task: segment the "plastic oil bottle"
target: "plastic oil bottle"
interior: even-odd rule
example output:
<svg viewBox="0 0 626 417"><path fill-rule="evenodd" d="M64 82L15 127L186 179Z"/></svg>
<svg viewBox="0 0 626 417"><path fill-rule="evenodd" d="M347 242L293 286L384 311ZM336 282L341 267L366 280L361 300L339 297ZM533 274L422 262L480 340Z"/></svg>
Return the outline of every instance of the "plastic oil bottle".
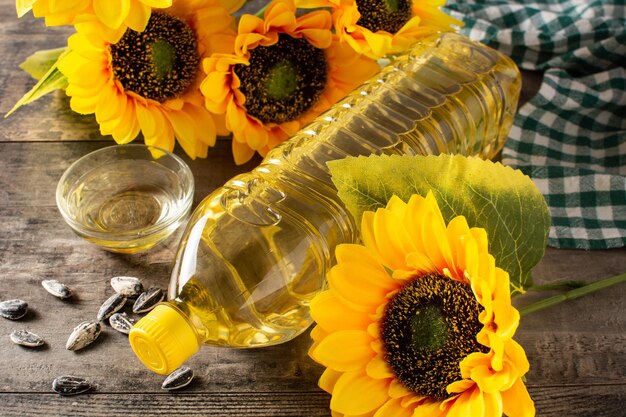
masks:
<svg viewBox="0 0 626 417"><path fill-rule="evenodd" d="M325 274L334 262L334 249L339 243L354 242L357 238L355 221L343 206L331 181L325 162L349 156L379 154L425 154L456 153L491 158L499 152L511 126L519 95L521 80L518 69L510 59L498 52L458 34L444 33L419 41L412 49L284 143L271 151L254 171L236 176L203 200L192 215L180 243L170 283L168 301L159 305L135 325L130 333L130 342L135 353L147 367L158 373L169 373L195 353L202 344L233 347L258 347L282 343L295 337L310 325L309 302L325 286Z"/></svg>

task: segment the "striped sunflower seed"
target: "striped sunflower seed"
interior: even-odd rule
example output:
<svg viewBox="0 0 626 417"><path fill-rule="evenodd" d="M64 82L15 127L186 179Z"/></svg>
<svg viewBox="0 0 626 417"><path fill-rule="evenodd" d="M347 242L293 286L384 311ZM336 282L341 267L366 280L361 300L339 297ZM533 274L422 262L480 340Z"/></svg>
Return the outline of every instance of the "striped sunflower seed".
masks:
<svg viewBox="0 0 626 417"><path fill-rule="evenodd" d="M155 287L151 287L140 295L135 302L133 306L133 313L142 313L147 312L151 310L160 302L164 299L164 294L161 288Z"/></svg>
<svg viewBox="0 0 626 417"><path fill-rule="evenodd" d="M84 321L75 327L68 339L66 345L67 350L77 351L91 344L97 339L101 332L101 326L99 322L95 321Z"/></svg>
<svg viewBox="0 0 626 417"><path fill-rule="evenodd" d="M114 314L109 318L109 322L112 328L120 332L125 334L129 334L130 330L134 324L134 320L129 317L126 313L118 313L120 312Z"/></svg>
<svg viewBox="0 0 626 417"><path fill-rule="evenodd" d="M174 371L166 377L162 384L162 389L167 390L176 390L188 385L192 380L194 376L194 372L190 367L182 366Z"/></svg>
<svg viewBox="0 0 626 417"><path fill-rule="evenodd" d="M52 280L43 280L41 283L44 289L51 294L61 299L67 299L71 297L72 293L71 289L64 284L56 280L50 279Z"/></svg>
<svg viewBox="0 0 626 417"><path fill-rule="evenodd" d="M127 300L127 296L117 293L107 299L101 306L97 314L97 321L103 321L110 318L116 312L123 308Z"/></svg>
<svg viewBox="0 0 626 417"><path fill-rule="evenodd" d="M130 298L135 298L139 296L144 290L142 282L138 278L134 277L126 276L118 276L111 279L111 285L114 290L118 293L126 296Z"/></svg>
<svg viewBox="0 0 626 417"><path fill-rule="evenodd" d="M43 346L44 342L43 338L33 333L26 330L15 330L10 334L10 338L13 343L23 346L30 347L34 347Z"/></svg>
<svg viewBox="0 0 626 417"><path fill-rule="evenodd" d="M28 310L28 305L25 301L18 299L13 299L0 302L0 315L5 318L12 320L17 320L23 317L27 314Z"/></svg>
<svg viewBox="0 0 626 417"><path fill-rule="evenodd" d="M82 377L68 376L60 376L55 379L52 384L53 390L59 394L68 396L71 395L75 395L83 393L95 388L95 386Z"/></svg>

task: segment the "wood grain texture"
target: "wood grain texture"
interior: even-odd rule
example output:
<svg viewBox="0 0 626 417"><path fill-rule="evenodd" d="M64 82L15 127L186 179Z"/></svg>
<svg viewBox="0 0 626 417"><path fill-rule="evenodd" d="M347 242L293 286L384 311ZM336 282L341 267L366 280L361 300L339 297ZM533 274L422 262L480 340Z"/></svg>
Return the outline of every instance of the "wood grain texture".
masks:
<svg viewBox="0 0 626 417"><path fill-rule="evenodd" d="M55 206L55 184L68 165L90 151L113 144L112 139L101 137L92 116L83 116L70 112L65 94L58 92L20 109L9 118L0 120L0 299L21 298L30 304L30 313L21 321L0 320L0 416L327 416L330 397L316 386L323 369L306 356L311 343L308 332L285 344L264 349L242 350L205 347L188 362L198 377L181 392L165 393L160 388L163 377L147 371L131 351L126 337L106 326L98 342L83 351L69 352L63 347L73 327L83 320L94 318L101 303L113 293L108 280L115 275L136 275L148 285L167 286L178 239L177 234L149 252L136 255L122 255L105 252L76 237L65 224ZM626 380L626 286L620 286L523 318L516 337L525 349L532 367L526 379L540 417L587 416L618 417L625 416ZM46 28L41 21L28 17L16 19L13 0L0 0L0 113L5 114L34 83L17 65L36 50L62 46L70 28ZM536 283L548 283L566 279L596 280L626 271L626 249L590 252L547 249L546 255L534 272ZM194 204L235 174L249 170L259 162L259 157L239 168L233 164L228 141L219 141L207 159L192 161L177 150L193 170L196 182ZM97 384L97 390L87 395L63 398L51 392L52 379L65 374L83 376ZM7 336L15 329L27 329L45 337L46 345L35 350L14 345ZM48 294L40 285L42 279L57 279L72 287L76 296L64 302ZM523 101L531 98L542 77L539 73L525 73ZM528 293L513 300L518 307L555 293Z"/></svg>

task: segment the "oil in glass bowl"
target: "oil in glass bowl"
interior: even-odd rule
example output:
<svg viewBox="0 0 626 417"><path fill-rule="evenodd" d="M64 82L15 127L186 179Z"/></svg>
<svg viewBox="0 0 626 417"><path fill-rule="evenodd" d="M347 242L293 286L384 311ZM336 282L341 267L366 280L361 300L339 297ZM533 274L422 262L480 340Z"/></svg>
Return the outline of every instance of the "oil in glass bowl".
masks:
<svg viewBox="0 0 626 417"><path fill-rule="evenodd" d="M194 183L192 174L186 164L176 155L161 149L142 145L119 145L101 149L85 156L71 165L63 175L57 187L57 206L66 221L78 235L103 248L114 252L134 253L149 249L169 236L186 219L192 204Z"/></svg>

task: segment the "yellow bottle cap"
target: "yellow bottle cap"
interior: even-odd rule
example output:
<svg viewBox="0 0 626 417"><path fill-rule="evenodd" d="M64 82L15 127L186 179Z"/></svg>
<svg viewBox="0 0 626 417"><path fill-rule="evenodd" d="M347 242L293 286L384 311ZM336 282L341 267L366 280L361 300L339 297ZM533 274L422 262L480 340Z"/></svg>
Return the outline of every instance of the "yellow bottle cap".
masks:
<svg viewBox="0 0 626 417"><path fill-rule="evenodd" d="M145 366L158 374L169 374L181 365L198 350L201 344L194 329L183 314L173 307L167 304L160 304L134 325L129 334L129 339L132 349Z"/></svg>

